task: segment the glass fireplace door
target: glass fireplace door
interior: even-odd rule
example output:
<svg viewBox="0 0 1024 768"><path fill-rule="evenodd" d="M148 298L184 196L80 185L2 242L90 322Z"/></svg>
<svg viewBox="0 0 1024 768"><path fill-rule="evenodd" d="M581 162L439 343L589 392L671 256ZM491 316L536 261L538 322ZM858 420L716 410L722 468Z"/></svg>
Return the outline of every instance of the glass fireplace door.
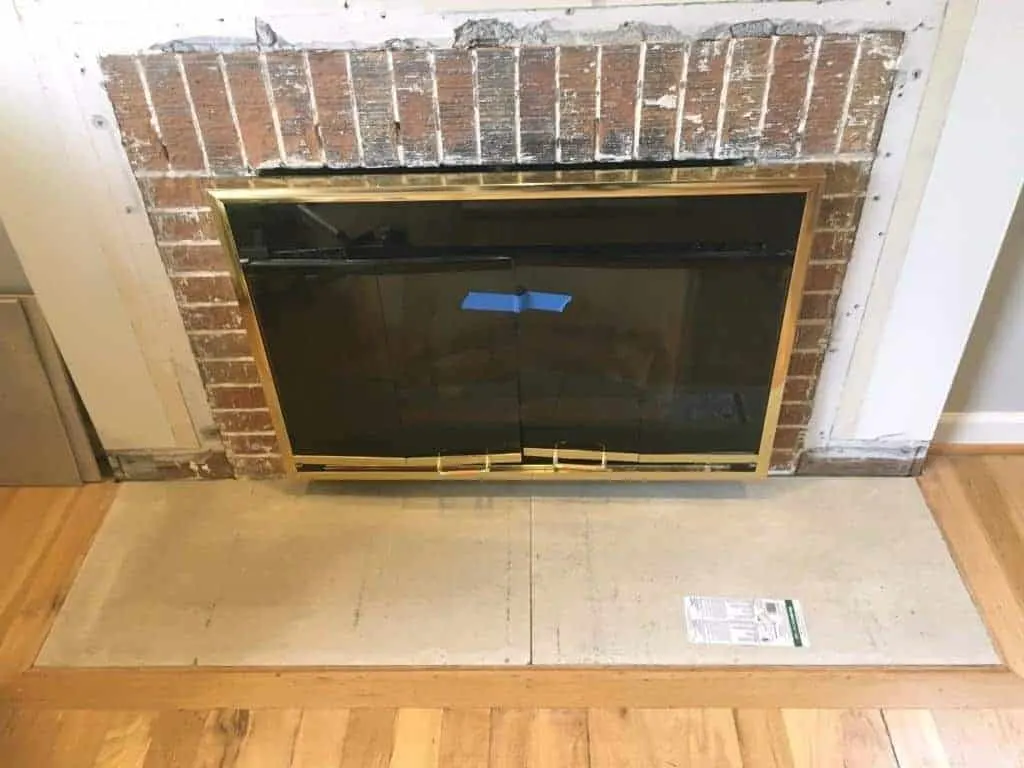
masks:
<svg viewBox="0 0 1024 768"><path fill-rule="evenodd" d="M711 256L661 248L646 252L620 249L610 258L599 252L558 253L516 261L516 281L520 289L551 291L571 297L562 312L524 312L519 319L520 394L523 450L529 462L564 462L668 464L717 453L751 457L759 451L789 270L787 262L762 253L731 252Z"/></svg>
<svg viewBox="0 0 1024 768"><path fill-rule="evenodd" d="M278 255L247 261L243 267L296 461L316 463L317 457L342 457L349 466L411 466L443 470L488 462L519 463L520 455L515 316L496 312L465 312L460 306L470 292L509 293L513 288L512 260L499 256L361 259Z"/></svg>

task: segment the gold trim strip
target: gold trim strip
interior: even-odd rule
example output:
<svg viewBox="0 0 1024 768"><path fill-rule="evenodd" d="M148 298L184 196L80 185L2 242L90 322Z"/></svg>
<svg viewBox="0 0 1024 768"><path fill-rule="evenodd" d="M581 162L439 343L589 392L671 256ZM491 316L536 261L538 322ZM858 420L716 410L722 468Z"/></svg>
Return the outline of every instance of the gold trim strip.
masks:
<svg viewBox="0 0 1024 768"><path fill-rule="evenodd" d="M637 453L586 449L576 449L559 447L555 448L547 448L527 447L523 449L523 457L553 459L557 456L559 459L574 460L584 460L605 461L629 463L637 463L639 455Z"/></svg>
<svg viewBox="0 0 1024 768"><path fill-rule="evenodd" d="M452 455L412 457L362 456L295 455L294 459L297 464L321 464L329 467L374 468L413 468L436 469L440 460L445 467L459 467L492 464L520 464L522 460L521 453L500 453L502 454Z"/></svg>
<svg viewBox="0 0 1024 768"><path fill-rule="evenodd" d="M677 454L640 454L639 459L639 464L669 464L673 463L688 464L737 464L756 463L759 459L759 454L721 453L691 454L679 453Z"/></svg>
<svg viewBox="0 0 1024 768"><path fill-rule="evenodd" d="M331 470L315 472L299 471L296 475L306 480L349 480L372 481L413 480L445 480L464 479L469 475L499 481L585 480L611 482L645 480L679 482L704 481L745 481L765 477L756 470L742 471L723 469L700 469L694 464L691 469L683 468L668 470L644 470L610 469L606 471L595 471L591 468L583 469L574 468L556 469L551 465L540 467L515 467L506 469L494 468L489 473L475 472L440 473L427 471L357 470Z"/></svg>

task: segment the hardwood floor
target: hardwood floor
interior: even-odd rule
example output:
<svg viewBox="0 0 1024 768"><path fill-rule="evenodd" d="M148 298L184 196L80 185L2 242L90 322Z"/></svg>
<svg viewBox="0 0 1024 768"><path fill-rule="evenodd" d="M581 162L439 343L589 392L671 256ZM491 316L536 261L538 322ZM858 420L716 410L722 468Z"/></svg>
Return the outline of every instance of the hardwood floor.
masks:
<svg viewBox="0 0 1024 768"><path fill-rule="evenodd" d="M660 766L807 766L1024 766L1024 596L1024 456L940 456L930 462L920 483L1006 666L974 668L852 668L286 669L36 669L31 666L111 499L114 487L100 484L79 489L0 489L0 768L218 766L453 766Z"/></svg>
<svg viewBox="0 0 1024 768"><path fill-rule="evenodd" d="M819 768L831 766L934 766L995 768L1024 765L1024 711L962 710L541 709L400 709L122 710L17 710L0 721L0 759L10 768L209 768L464 768L668 768L672 766L731 768Z"/></svg>

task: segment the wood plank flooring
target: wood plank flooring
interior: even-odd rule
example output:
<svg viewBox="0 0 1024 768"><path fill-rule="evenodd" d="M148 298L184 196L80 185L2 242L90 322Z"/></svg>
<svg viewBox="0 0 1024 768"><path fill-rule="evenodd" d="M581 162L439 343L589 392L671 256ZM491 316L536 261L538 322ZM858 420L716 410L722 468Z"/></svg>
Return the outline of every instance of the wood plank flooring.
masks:
<svg viewBox="0 0 1024 768"><path fill-rule="evenodd" d="M18 710L0 722L0 757L9 768L493 768L711 768L821 768L830 766L996 768L1024 765L1024 710L955 710L803 709L779 710L687 709L399 709L335 710L310 709L121 711L115 710Z"/></svg>
<svg viewBox="0 0 1024 768"><path fill-rule="evenodd" d="M804 766L1024 766L1024 614L1024 456L937 456L920 481L957 563L1007 666L970 669L687 669L683 668L471 669L227 669L103 670L34 669L31 665L111 499L114 488L105 484L77 489L0 489L0 767L5 768L161 768L165 766L365 767L462 766L537 767Z"/></svg>

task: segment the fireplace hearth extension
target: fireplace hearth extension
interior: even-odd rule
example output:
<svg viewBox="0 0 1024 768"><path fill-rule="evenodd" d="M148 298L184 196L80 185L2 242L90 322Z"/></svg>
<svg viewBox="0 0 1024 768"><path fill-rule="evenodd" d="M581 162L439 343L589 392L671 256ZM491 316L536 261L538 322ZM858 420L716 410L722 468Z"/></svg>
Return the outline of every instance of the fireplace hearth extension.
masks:
<svg viewBox="0 0 1024 768"><path fill-rule="evenodd" d="M211 191L250 337L256 340L260 377L288 472L320 479L712 479L764 477L769 469L824 174L809 168L678 167L588 171L263 178L251 188Z"/></svg>

